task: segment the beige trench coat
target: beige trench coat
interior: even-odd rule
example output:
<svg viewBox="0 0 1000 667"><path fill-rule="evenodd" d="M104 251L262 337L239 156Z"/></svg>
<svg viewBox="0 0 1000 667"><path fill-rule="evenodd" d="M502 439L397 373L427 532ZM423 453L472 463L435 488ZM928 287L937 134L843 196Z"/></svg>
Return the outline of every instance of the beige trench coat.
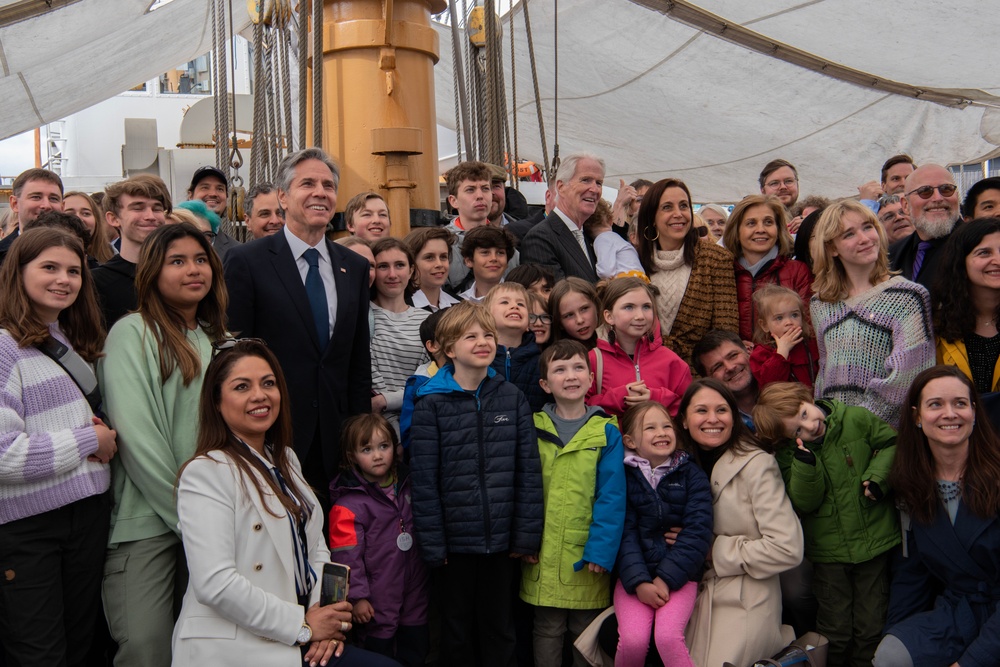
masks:
<svg viewBox="0 0 1000 667"><path fill-rule="evenodd" d="M747 667L757 660L771 656L795 638L792 628L781 625L782 607L779 574L798 565L802 561L804 545L801 525L788 499L775 457L755 448L748 453L726 452L714 466L711 479L714 508L714 540L711 568L707 570L699 587L698 599L685 634L693 662L699 667L721 667L725 661L741 667Z"/></svg>

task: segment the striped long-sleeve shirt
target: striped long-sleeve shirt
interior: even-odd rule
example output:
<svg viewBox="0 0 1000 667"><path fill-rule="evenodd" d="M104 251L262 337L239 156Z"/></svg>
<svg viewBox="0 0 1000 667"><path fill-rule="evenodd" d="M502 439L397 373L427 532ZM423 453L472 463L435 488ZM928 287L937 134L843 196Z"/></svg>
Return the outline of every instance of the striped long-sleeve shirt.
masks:
<svg viewBox="0 0 1000 667"><path fill-rule="evenodd" d="M86 460L98 450L98 440L92 421L93 411L73 380L58 364L33 347L20 347L7 331L0 329L0 525L40 514L107 491L110 483L110 466ZM63 342L67 341L53 324L53 334Z"/></svg>
<svg viewBox="0 0 1000 667"><path fill-rule="evenodd" d="M386 398L388 411L398 412L402 406L404 390L406 381L420 365L426 363L429 359L420 339L419 326L431 314L425 310L411 307L400 314L386 310L372 303L371 308L374 320L371 342L371 350L373 377L378 373L384 382L384 386L374 387Z"/></svg>

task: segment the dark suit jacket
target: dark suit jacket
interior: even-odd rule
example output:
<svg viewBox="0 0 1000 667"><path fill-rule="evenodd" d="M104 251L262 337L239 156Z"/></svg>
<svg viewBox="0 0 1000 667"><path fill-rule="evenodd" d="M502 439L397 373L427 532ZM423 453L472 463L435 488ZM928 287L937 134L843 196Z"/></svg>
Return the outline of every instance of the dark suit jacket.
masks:
<svg viewBox="0 0 1000 667"><path fill-rule="evenodd" d="M303 462L313 441L321 442L327 477L332 478L340 463L339 437L342 421L349 416L371 411L371 365L370 356L368 262L359 255L341 246L326 241L333 269L338 300L335 325L330 341L322 347L318 339L306 291L284 233L280 233L233 247L226 257L225 278L229 293L229 330L239 337L257 337L265 340L280 362L287 381L291 402L295 451Z"/></svg>
<svg viewBox="0 0 1000 667"><path fill-rule="evenodd" d="M505 229L515 236L519 244L531 229L545 219L546 215L543 208L531 216L523 219L517 220L508 224Z"/></svg>
<svg viewBox="0 0 1000 667"><path fill-rule="evenodd" d="M19 235L19 228L15 228L12 233L0 240L0 264L1 266L14 241Z"/></svg>
<svg viewBox="0 0 1000 667"><path fill-rule="evenodd" d="M557 280L570 276L576 276L595 284L598 280L595 268L596 259L591 241L587 240L589 260L585 256L576 239L564 222L554 210L550 215L530 230L520 244L520 264L535 263L544 266L553 272Z"/></svg>
<svg viewBox="0 0 1000 667"><path fill-rule="evenodd" d="M895 271L900 271L904 278L918 283L930 290L934 289L933 284L940 271L939 266L942 248L949 237L931 240L931 246L926 250L918 277L913 275L913 265L920 240L915 231L909 236L899 240L890 246L889 251L890 268Z"/></svg>
<svg viewBox="0 0 1000 667"><path fill-rule="evenodd" d="M120 255L116 255L103 265L94 270L92 274L97 295L104 319L105 328L109 331L114 324L121 318L137 308L137 295L135 285L135 278L137 265L124 259Z"/></svg>
<svg viewBox="0 0 1000 667"><path fill-rule="evenodd" d="M223 231L219 231L216 236L212 245L221 259L225 258L227 252L231 249L241 244Z"/></svg>

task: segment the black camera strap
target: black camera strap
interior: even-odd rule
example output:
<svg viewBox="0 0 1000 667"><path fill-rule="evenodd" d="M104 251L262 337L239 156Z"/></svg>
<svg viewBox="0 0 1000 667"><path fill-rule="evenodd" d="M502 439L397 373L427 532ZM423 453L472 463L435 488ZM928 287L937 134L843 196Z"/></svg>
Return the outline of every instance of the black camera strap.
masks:
<svg viewBox="0 0 1000 667"><path fill-rule="evenodd" d="M50 335L45 341L37 346L39 350L59 365L70 376L81 391L95 415L100 414L102 399L96 376L90 366L73 350Z"/></svg>

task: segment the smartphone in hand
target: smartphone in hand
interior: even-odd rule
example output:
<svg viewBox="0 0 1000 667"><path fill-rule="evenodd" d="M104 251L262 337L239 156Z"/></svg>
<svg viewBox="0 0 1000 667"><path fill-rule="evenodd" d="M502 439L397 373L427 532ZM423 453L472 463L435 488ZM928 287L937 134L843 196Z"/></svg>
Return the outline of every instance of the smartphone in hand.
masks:
<svg viewBox="0 0 1000 667"><path fill-rule="evenodd" d="M350 576L350 567L339 563L325 563L323 569L321 591L319 605L323 606L347 600Z"/></svg>

